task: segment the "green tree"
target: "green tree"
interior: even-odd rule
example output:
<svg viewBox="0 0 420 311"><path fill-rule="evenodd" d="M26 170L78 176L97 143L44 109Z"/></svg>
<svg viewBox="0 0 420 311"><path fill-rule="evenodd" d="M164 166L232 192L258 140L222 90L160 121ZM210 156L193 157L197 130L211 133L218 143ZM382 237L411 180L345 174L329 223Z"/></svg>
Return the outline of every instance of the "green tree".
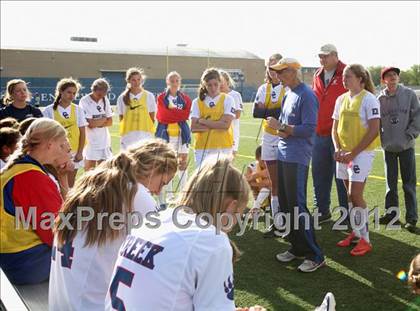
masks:
<svg viewBox="0 0 420 311"><path fill-rule="evenodd" d="M416 64L410 67L412 68L409 69L410 75L410 85L420 85L420 64Z"/></svg>
<svg viewBox="0 0 420 311"><path fill-rule="evenodd" d="M405 85L420 85L420 66L419 64L415 64L410 67L411 68L405 71L401 71L400 76L400 81Z"/></svg>
<svg viewBox="0 0 420 311"><path fill-rule="evenodd" d="M406 71L402 70L400 73L400 82L405 85L410 85L411 75L409 71L408 70Z"/></svg>
<svg viewBox="0 0 420 311"><path fill-rule="evenodd" d="M370 73L375 86L376 86L380 85L381 81L381 75L382 66L371 66L366 69L368 69Z"/></svg>

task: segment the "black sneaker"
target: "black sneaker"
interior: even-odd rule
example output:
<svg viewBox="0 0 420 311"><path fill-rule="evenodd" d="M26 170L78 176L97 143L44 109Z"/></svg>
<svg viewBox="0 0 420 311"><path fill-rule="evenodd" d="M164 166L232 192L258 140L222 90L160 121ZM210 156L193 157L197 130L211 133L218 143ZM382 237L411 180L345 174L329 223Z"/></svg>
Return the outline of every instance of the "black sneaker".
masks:
<svg viewBox="0 0 420 311"><path fill-rule="evenodd" d="M408 222L404 225L404 229L405 229L412 233L415 233L417 229L416 226L416 225L417 224Z"/></svg>
<svg viewBox="0 0 420 311"><path fill-rule="evenodd" d="M391 222L393 222L393 225L401 225L400 221L398 220L394 221L396 215L392 214L386 214L379 218L379 223L383 225L387 225Z"/></svg>
<svg viewBox="0 0 420 311"><path fill-rule="evenodd" d="M320 224L330 221L332 218L331 214L329 212L328 214L322 215L318 217L318 223Z"/></svg>

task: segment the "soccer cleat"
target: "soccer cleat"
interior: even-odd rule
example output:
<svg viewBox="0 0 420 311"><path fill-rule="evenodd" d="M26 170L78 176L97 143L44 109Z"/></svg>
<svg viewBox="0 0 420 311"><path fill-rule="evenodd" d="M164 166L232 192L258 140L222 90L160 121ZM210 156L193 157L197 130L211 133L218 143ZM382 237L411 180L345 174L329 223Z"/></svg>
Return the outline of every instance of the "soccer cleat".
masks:
<svg viewBox="0 0 420 311"><path fill-rule="evenodd" d="M298 271L309 273L309 272L313 272L322 267L325 265L325 260L319 263L316 262L311 260L305 259L302 264L297 267Z"/></svg>
<svg viewBox="0 0 420 311"><path fill-rule="evenodd" d="M359 242L350 252L351 255L354 256L362 256L371 251L372 249L372 245L364 239L362 237Z"/></svg>
<svg viewBox="0 0 420 311"><path fill-rule="evenodd" d="M327 293L321 305L314 310L317 311L335 311L336 309L335 310L336 303L334 295L330 292L328 293Z"/></svg>
<svg viewBox="0 0 420 311"><path fill-rule="evenodd" d="M347 247L351 245L353 240L356 239L356 236L354 232L352 232L343 240L339 241L336 245L340 247Z"/></svg>

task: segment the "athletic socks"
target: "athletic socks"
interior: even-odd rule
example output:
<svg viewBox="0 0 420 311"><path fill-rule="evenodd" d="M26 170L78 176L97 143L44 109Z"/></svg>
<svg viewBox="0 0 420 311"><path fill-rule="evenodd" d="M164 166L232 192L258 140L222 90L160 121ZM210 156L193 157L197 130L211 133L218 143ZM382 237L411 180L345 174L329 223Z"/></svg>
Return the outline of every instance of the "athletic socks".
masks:
<svg viewBox="0 0 420 311"><path fill-rule="evenodd" d="M355 225L358 229L353 228L353 232L355 233L357 237L362 238L367 242L370 243L368 224L369 222L368 214L369 212L368 208L360 208L354 209L354 208L351 203L349 203L349 207L350 211L353 215L354 223Z"/></svg>
<svg viewBox="0 0 420 311"><path fill-rule="evenodd" d="M358 239L359 237L360 239L361 235L360 230L356 230L352 225L352 222L357 228L360 221L359 218L360 213L357 213L355 209L353 212L353 206L352 202L348 202L349 214L349 219L351 220L352 216L353 218L353 222L351 221L350 220L350 224L352 227L352 229Z"/></svg>
<svg viewBox="0 0 420 311"><path fill-rule="evenodd" d="M369 243L370 243L369 235L369 231L368 224L369 223L368 218L368 212L369 212L368 208L363 208L361 211L362 215L361 222L362 220L363 224L360 230L361 235L363 239Z"/></svg>
<svg viewBox="0 0 420 311"><path fill-rule="evenodd" d="M260 192L258 193L257 197L254 201L253 209L254 208L260 209L265 200L267 199L270 194L270 190L267 188L261 188Z"/></svg>
<svg viewBox="0 0 420 311"><path fill-rule="evenodd" d="M276 214L279 212L279 203L278 196L272 196L271 199L271 208L272 218L274 219Z"/></svg>

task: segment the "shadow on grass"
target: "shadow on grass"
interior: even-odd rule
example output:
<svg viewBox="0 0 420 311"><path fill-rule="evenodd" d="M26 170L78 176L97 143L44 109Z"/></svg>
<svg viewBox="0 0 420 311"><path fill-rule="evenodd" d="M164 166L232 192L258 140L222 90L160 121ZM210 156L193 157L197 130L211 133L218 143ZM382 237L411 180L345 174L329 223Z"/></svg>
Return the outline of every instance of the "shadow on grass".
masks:
<svg viewBox="0 0 420 311"><path fill-rule="evenodd" d="M398 279L395 275L401 270L407 270L410 260L420 249L388 237L378 232L371 232L370 236L374 247L373 252L363 257L352 257L349 253L350 249L336 248L336 242L344 237L344 233L331 230L331 225L323 225L323 229L317 232L317 241L321 246L327 258L327 266L313 273L306 274L298 272L296 268L301 263L301 259L288 264L281 264L275 259L275 255L288 249L288 243L280 239L264 239L261 231L249 230L241 237L231 236L243 253L240 261L235 264L235 300L239 306L262 304L270 310L311 310L322 302L324 295L330 291L334 293L337 301L337 310L419 310L420 303L410 292L406 284Z"/></svg>

